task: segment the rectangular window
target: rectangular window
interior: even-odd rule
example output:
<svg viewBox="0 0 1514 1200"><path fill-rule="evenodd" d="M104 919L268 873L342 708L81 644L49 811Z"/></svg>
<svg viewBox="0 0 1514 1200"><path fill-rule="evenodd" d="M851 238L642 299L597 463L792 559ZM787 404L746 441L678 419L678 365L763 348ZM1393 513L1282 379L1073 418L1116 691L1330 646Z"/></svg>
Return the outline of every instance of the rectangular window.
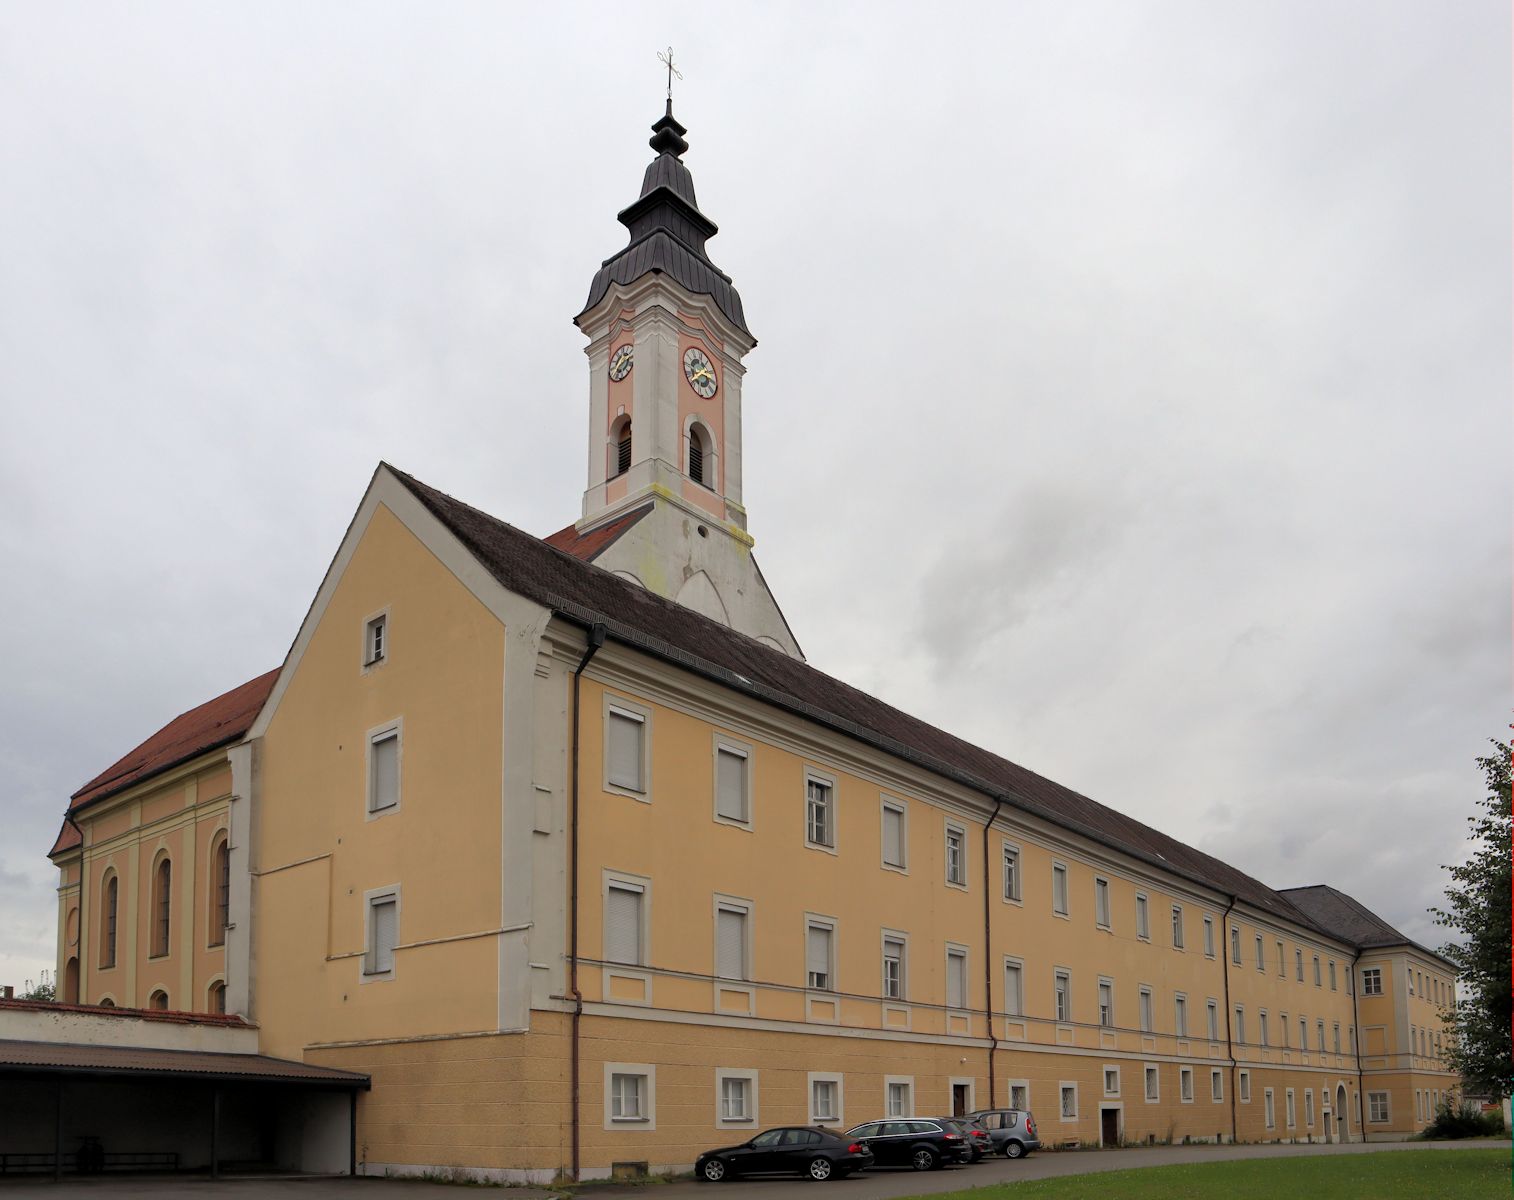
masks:
<svg viewBox="0 0 1514 1200"><path fill-rule="evenodd" d="M1144 1096L1147 1101L1159 1101L1159 1069L1152 1065L1146 1065L1144 1069Z"/></svg>
<svg viewBox="0 0 1514 1200"><path fill-rule="evenodd" d="M607 961L635 965L644 965L644 944L643 932L645 888L641 885L625 881L616 880L607 883L605 901L604 955Z"/></svg>
<svg viewBox="0 0 1514 1200"><path fill-rule="evenodd" d="M1054 1001L1055 1019L1060 1022L1066 1022L1071 1020L1070 1000L1070 974L1063 970L1056 970L1054 977Z"/></svg>
<svg viewBox="0 0 1514 1200"><path fill-rule="evenodd" d="M810 920L806 930L806 987L819 990L832 990L833 946L834 926Z"/></svg>
<svg viewBox="0 0 1514 1200"><path fill-rule="evenodd" d="M882 945L882 981L883 997L890 999L902 999L904 995L904 966L905 944L901 938L885 936Z"/></svg>
<svg viewBox="0 0 1514 1200"><path fill-rule="evenodd" d="M1119 1083L1119 1069L1114 1067L1106 1067L1103 1069L1104 1093L1105 1097L1118 1097L1120 1088Z"/></svg>
<svg viewBox="0 0 1514 1200"><path fill-rule="evenodd" d="M1023 967L1020 962L1006 962L1005 971L1005 1012L1012 1016L1023 1015Z"/></svg>
<svg viewBox="0 0 1514 1200"><path fill-rule="evenodd" d="M368 621L365 628L365 666L371 666L383 660L385 656L385 644L387 619L385 615L381 615Z"/></svg>
<svg viewBox="0 0 1514 1200"><path fill-rule="evenodd" d="M1238 1080L1238 1086L1239 1098L1241 1102L1249 1103L1251 1099L1250 1072L1246 1070L1240 1070Z"/></svg>
<svg viewBox="0 0 1514 1200"><path fill-rule="evenodd" d="M748 929L749 911L746 907L722 902L716 909L716 931L717 975L722 978L736 980L748 979L749 941Z"/></svg>
<svg viewBox="0 0 1514 1200"><path fill-rule="evenodd" d="M400 729L391 728L369 736L369 813L378 813L398 806L400 798Z"/></svg>
<svg viewBox="0 0 1514 1200"><path fill-rule="evenodd" d="M1337 972L1335 960L1330 960L1328 964L1329 986L1330 990L1337 991Z"/></svg>
<svg viewBox="0 0 1514 1200"><path fill-rule="evenodd" d="M881 810L882 832L882 861L885 866L902 869L906 866L905 848L906 844L905 826L906 816L904 806L884 801Z"/></svg>
<svg viewBox="0 0 1514 1200"><path fill-rule="evenodd" d="M1318 987L1322 985L1321 974L1321 965L1319 956L1315 955L1312 959L1313 969L1313 978L1314 986Z"/></svg>
<svg viewBox="0 0 1514 1200"><path fill-rule="evenodd" d="M1211 1094L1213 1102L1222 1102L1224 1093L1223 1090L1223 1072L1219 1069L1211 1069Z"/></svg>
<svg viewBox="0 0 1514 1200"><path fill-rule="evenodd" d="M1003 898L1008 901L1021 901L1020 849L1005 843L1003 847Z"/></svg>
<svg viewBox="0 0 1514 1200"><path fill-rule="evenodd" d="M1285 1090L1285 1119L1287 1128L1294 1128L1296 1123L1295 1091L1292 1087Z"/></svg>
<svg viewBox="0 0 1514 1200"><path fill-rule="evenodd" d="M1095 900L1096 924L1103 928L1109 928L1111 923L1109 882L1101 878L1095 878Z"/></svg>
<svg viewBox="0 0 1514 1200"><path fill-rule="evenodd" d="M1136 929L1138 938L1149 941L1150 935L1148 898L1143 894L1136 894Z"/></svg>
<svg viewBox="0 0 1514 1200"><path fill-rule="evenodd" d="M1265 971L1264 946L1263 937L1259 934L1254 938L1256 967L1258 971Z"/></svg>
<svg viewBox="0 0 1514 1200"><path fill-rule="evenodd" d="M1230 931L1231 949L1231 954L1232 960L1235 965L1240 965L1242 961L1240 943L1240 933L1238 928L1232 927Z"/></svg>
<svg viewBox="0 0 1514 1200"><path fill-rule="evenodd" d="M611 1073L611 1119L617 1121L641 1121L646 1119L646 1075L631 1073Z"/></svg>
<svg viewBox="0 0 1514 1200"><path fill-rule="evenodd" d="M1305 1121L1306 1127L1313 1127L1314 1123L1314 1094L1312 1089L1305 1089L1304 1094L1304 1103Z"/></svg>
<svg viewBox="0 0 1514 1200"><path fill-rule="evenodd" d="M959 827L948 825L945 832L946 880L950 885L965 886L967 870L965 859L965 831Z"/></svg>
<svg viewBox="0 0 1514 1200"><path fill-rule="evenodd" d="M749 760L747 754L726 746L718 746L716 752L717 801L716 811L718 816L726 820L745 824L750 822L749 797Z"/></svg>
<svg viewBox="0 0 1514 1200"><path fill-rule="evenodd" d="M1028 1097L1028 1084L1020 1083L1010 1085L1010 1107L1018 1111L1024 1111L1029 1108Z"/></svg>
<svg viewBox="0 0 1514 1200"><path fill-rule="evenodd" d="M1274 1093L1273 1088L1264 1088L1264 1115L1266 1128L1275 1129L1275 1116Z"/></svg>
<svg viewBox="0 0 1514 1200"><path fill-rule="evenodd" d="M886 1092L886 1116L891 1117L908 1117L912 1115L911 1085L907 1082L888 1081Z"/></svg>
<svg viewBox="0 0 1514 1200"><path fill-rule="evenodd" d="M720 1081L720 1107L721 1119L725 1121L746 1121L752 1119L750 1098L751 1082L748 1078L736 1076L723 1076Z"/></svg>
<svg viewBox="0 0 1514 1200"><path fill-rule="evenodd" d="M1276 947L1278 976L1281 977L1286 977L1286 960L1285 949L1283 941L1279 940L1275 943Z"/></svg>
<svg viewBox="0 0 1514 1200"><path fill-rule="evenodd" d="M1139 1011L1140 1029L1144 1032L1153 1032L1154 1028L1153 999L1153 994L1150 988L1142 986L1139 992Z"/></svg>
<svg viewBox="0 0 1514 1200"><path fill-rule="evenodd" d="M834 829L833 788L829 783L811 777L807 782L806 821L806 836L808 843L833 849L835 844Z"/></svg>
<svg viewBox="0 0 1514 1200"><path fill-rule="evenodd" d="M1173 905L1171 911L1172 935L1172 944L1175 949L1185 949L1184 913L1181 905Z"/></svg>
<svg viewBox="0 0 1514 1200"><path fill-rule="evenodd" d="M1060 1084L1060 1111L1062 1119L1075 1119L1078 1113L1076 1084Z"/></svg>
<svg viewBox="0 0 1514 1200"><path fill-rule="evenodd" d="M1303 955L1301 949L1295 949L1295 968L1297 981L1302 982L1304 979Z"/></svg>
<svg viewBox="0 0 1514 1200"><path fill-rule="evenodd" d="M1182 1102L1191 1103L1194 1099L1193 1076L1192 1068L1183 1066L1180 1070L1180 1098Z"/></svg>
<svg viewBox="0 0 1514 1200"><path fill-rule="evenodd" d="M1409 995L1415 995L1414 973L1411 969L1407 974L1407 990ZM1316 968L1318 963L1318 959L1316 959Z"/></svg>
<svg viewBox="0 0 1514 1200"><path fill-rule="evenodd" d="M1175 1019L1174 1030L1177 1037L1187 1037L1188 1033L1187 1027L1186 998L1181 995L1177 995L1174 1000L1174 1015Z"/></svg>
<svg viewBox="0 0 1514 1200"><path fill-rule="evenodd" d="M1204 934L1204 952L1207 957L1211 958L1215 957L1215 931L1213 918L1207 915L1203 918Z"/></svg>
<svg viewBox="0 0 1514 1200"><path fill-rule="evenodd" d="M1323 1020L1316 1021L1317 1037L1317 1048L1320 1053L1324 1053L1326 1049L1325 1030L1325 1026Z"/></svg>
<svg viewBox="0 0 1514 1200"><path fill-rule="evenodd" d="M1218 1017L1218 1009L1217 1002L1211 999L1206 1002L1207 1036L1210 1041L1219 1041Z"/></svg>
<svg viewBox="0 0 1514 1200"><path fill-rule="evenodd" d="M840 1110L838 1100L838 1081L831 1079L816 1079L811 1082L811 1120L814 1122L839 1120Z"/></svg>
<svg viewBox="0 0 1514 1200"><path fill-rule="evenodd" d="M1065 865L1059 864L1053 864L1052 873L1052 900L1054 913L1061 915L1068 915L1067 876L1067 869Z"/></svg>
<svg viewBox="0 0 1514 1200"><path fill-rule="evenodd" d="M966 950L951 948L947 951L946 963L947 973L947 1004L949 1008L962 1009L967 1008L968 975L968 956Z"/></svg>
<svg viewBox="0 0 1514 1200"><path fill-rule="evenodd" d="M1245 1012L1243 1006L1237 1005L1234 1009L1234 1036L1237 1043L1246 1044L1245 1025Z"/></svg>
<svg viewBox="0 0 1514 1200"><path fill-rule="evenodd" d="M1384 1091L1367 1093L1368 1107L1368 1120L1374 1123L1385 1123L1389 1120L1388 1093Z"/></svg>
<svg viewBox="0 0 1514 1200"><path fill-rule="evenodd" d="M364 965L366 975L380 975L392 972L395 966L395 952L398 942L398 897L392 893L382 896L369 897L369 911L368 946Z"/></svg>
<svg viewBox="0 0 1514 1200"><path fill-rule="evenodd" d="M611 707L607 712L607 781L611 786L638 793L645 793L644 776L645 749L644 744L645 720L641 716Z"/></svg>
<svg viewBox="0 0 1514 1200"><path fill-rule="evenodd" d="M1301 1051L1307 1052L1308 1048L1308 1035L1307 1018L1303 1016L1299 1016L1298 1023L1299 1047Z"/></svg>
<svg viewBox="0 0 1514 1200"><path fill-rule="evenodd" d="M1340 1027L1339 1023L1333 1023L1332 1028L1332 1037L1333 1053L1339 1055L1341 1052L1341 1046Z"/></svg>
<svg viewBox="0 0 1514 1200"><path fill-rule="evenodd" d="M1098 985L1099 1025L1106 1027L1112 1027L1114 1023L1113 1016L1113 986L1110 980L1101 979Z"/></svg>
<svg viewBox="0 0 1514 1200"><path fill-rule="evenodd" d="M1279 1029L1282 1048L1289 1049L1289 1015L1285 1012L1281 1012L1279 1019Z"/></svg>

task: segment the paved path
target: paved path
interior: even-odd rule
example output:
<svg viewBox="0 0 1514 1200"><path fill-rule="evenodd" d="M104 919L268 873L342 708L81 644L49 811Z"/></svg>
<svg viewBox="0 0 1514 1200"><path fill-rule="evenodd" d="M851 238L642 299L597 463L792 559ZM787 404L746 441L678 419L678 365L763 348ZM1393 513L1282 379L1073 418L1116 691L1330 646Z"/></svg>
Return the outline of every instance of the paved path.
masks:
<svg viewBox="0 0 1514 1200"><path fill-rule="evenodd" d="M986 1159L972 1167L952 1167L929 1173L876 1170L848 1179L819 1185L796 1179L729 1182L715 1187L690 1181L654 1187L591 1185L577 1191L585 1198L638 1197L642 1200L687 1200L697 1195L706 1200L820 1200L874 1200L930 1195L997 1183L1158 1166L1254 1158L1272 1158L1375 1153L1450 1153L1473 1148L1511 1150L1511 1141L1477 1140L1454 1142L1407 1142L1335 1145L1267 1145L1166 1147L1034 1154L1023 1160ZM562 1193L522 1188L481 1191L421 1182L369 1179L252 1179L212 1182L207 1179L110 1177L85 1180L0 1182L0 1200L49 1200L53 1198L166 1197L175 1200L462 1200L494 1194L509 1200L544 1200Z"/></svg>

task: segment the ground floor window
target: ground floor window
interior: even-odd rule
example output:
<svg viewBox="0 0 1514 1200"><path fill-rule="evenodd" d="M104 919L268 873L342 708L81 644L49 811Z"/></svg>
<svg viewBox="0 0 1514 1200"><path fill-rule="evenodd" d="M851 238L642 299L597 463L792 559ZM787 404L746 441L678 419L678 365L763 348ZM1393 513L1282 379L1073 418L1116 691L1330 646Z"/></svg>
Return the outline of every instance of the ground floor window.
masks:
<svg viewBox="0 0 1514 1200"><path fill-rule="evenodd" d="M912 1081L900 1079L889 1079L886 1085L886 1115L890 1117L908 1117L913 1115L912 1096Z"/></svg>
<svg viewBox="0 0 1514 1200"><path fill-rule="evenodd" d="M716 1074L717 1115L719 1124L755 1122L757 1115L757 1073L752 1070L735 1070L717 1069Z"/></svg>
<svg viewBox="0 0 1514 1200"><path fill-rule="evenodd" d="M1211 1069L1211 1091L1213 1102L1222 1102L1224 1097L1223 1084L1223 1071L1219 1069Z"/></svg>
<svg viewBox="0 0 1514 1200"><path fill-rule="evenodd" d="M1077 1093L1076 1084L1063 1082L1059 1085L1060 1093L1060 1113L1063 1120L1075 1120L1078 1114Z"/></svg>
<svg viewBox="0 0 1514 1200"><path fill-rule="evenodd" d="M840 1122L842 1118L842 1081L839 1075L810 1074L810 1119L813 1124L824 1122Z"/></svg>
<svg viewBox="0 0 1514 1200"><path fill-rule="evenodd" d="M1275 1115L1274 1092L1272 1088L1265 1088L1264 1093L1264 1108L1265 1124L1268 1129L1275 1129Z"/></svg>
<svg viewBox="0 0 1514 1200"><path fill-rule="evenodd" d="M612 1120L639 1120L645 1117L644 1107L645 1075L617 1073L612 1076L611 1101L611 1110Z"/></svg>
<svg viewBox="0 0 1514 1200"><path fill-rule="evenodd" d="M1027 1110L1029 1106L1029 1090L1028 1083L1022 1082L1010 1084L1010 1108L1017 1110Z"/></svg>
<svg viewBox="0 0 1514 1200"><path fill-rule="evenodd" d="M1290 1088L1285 1091L1285 1101L1286 1123L1289 1128L1295 1127L1296 1121L1295 1090Z"/></svg>
<svg viewBox="0 0 1514 1200"><path fill-rule="evenodd" d="M1386 1123L1389 1118L1388 1093L1384 1091L1367 1093L1368 1107L1368 1121L1375 1123Z"/></svg>
<svg viewBox="0 0 1514 1200"><path fill-rule="evenodd" d="M1306 1089L1304 1095L1305 1121L1307 1127L1312 1127L1314 1124L1314 1099L1312 1089Z"/></svg>
<svg viewBox="0 0 1514 1200"><path fill-rule="evenodd" d="M655 1066L650 1064L604 1063L604 1121L606 1129L635 1124L638 1128L655 1129Z"/></svg>
<svg viewBox="0 0 1514 1200"><path fill-rule="evenodd" d="M1194 1098L1193 1073L1191 1068L1184 1067L1180 1069L1180 1095L1182 1101L1191 1103Z"/></svg>
<svg viewBox="0 0 1514 1200"><path fill-rule="evenodd" d="M1243 1070L1239 1072L1239 1080L1238 1089L1240 1102L1249 1103L1251 1099L1251 1095L1250 1076L1249 1071Z"/></svg>

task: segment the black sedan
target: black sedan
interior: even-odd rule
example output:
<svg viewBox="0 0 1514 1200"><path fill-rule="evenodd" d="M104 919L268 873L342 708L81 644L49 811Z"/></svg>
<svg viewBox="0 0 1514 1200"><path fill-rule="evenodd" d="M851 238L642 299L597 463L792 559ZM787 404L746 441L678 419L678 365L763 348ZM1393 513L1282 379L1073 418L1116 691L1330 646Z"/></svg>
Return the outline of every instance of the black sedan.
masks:
<svg viewBox="0 0 1514 1200"><path fill-rule="evenodd" d="M816 1180L839 1178L872 1165L874 1156L866 1146L851 1138L818 1127L782 1127L764 1131L741 1145L706 1151L695 1163L695 1178L708 1182L718 1182L732 1177L762 1174L797 1174Z"/></svg>

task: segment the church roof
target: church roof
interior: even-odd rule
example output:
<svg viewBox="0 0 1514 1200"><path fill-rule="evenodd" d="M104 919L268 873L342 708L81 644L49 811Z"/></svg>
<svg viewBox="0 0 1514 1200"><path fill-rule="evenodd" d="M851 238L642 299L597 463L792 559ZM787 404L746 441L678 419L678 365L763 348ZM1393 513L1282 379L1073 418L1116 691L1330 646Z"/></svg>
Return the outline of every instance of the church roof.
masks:
<svg viewBox="0 0 1514 1200"><path fill-rule="evenodd" d="M659 156L646 168L640 197L616 217L630 230L629 245L604 262L593 280L581 316L602 301L612 283L627 285L649 273L663 273L691 293L710 296L722 313L740 330L750 336L739 295L729 278L707 256L705 241L716 234L719 227L698 209L691 172L680 157L689 146L682 136L688 131L672 116L670 100L665 114L654 126L650 144Z"/></svg>
<svg viewBox="0 0 1514 1200"><path fill-rule="evenodd" d="M576 525L570 525L542 539L549 545L586 562L591 562L652 510L653 505L648 503L607 523L583 533L579 532Z"/></svg>
<svg viewBox="0 0 1514 1200"><path fill-rule="evenodd" d="M603 624L611 638L822 724L990 796L1002 796L1009 805L1296 924L1337 936L1282 894L1216 858L1008 760L932 726L757 640L581 560L386 465L503 586L581 625Z"/></svg>
<svg viewBox="0 0 1514 1200"><path fill-rule="evenodd" d="M92 804L219 746L226 745L242 737L251 726L271 690L278 673L276 668L178 716L74 793L68 810L71 815ZM49 856L79 845L78 830L66 820Z"/></svg>

